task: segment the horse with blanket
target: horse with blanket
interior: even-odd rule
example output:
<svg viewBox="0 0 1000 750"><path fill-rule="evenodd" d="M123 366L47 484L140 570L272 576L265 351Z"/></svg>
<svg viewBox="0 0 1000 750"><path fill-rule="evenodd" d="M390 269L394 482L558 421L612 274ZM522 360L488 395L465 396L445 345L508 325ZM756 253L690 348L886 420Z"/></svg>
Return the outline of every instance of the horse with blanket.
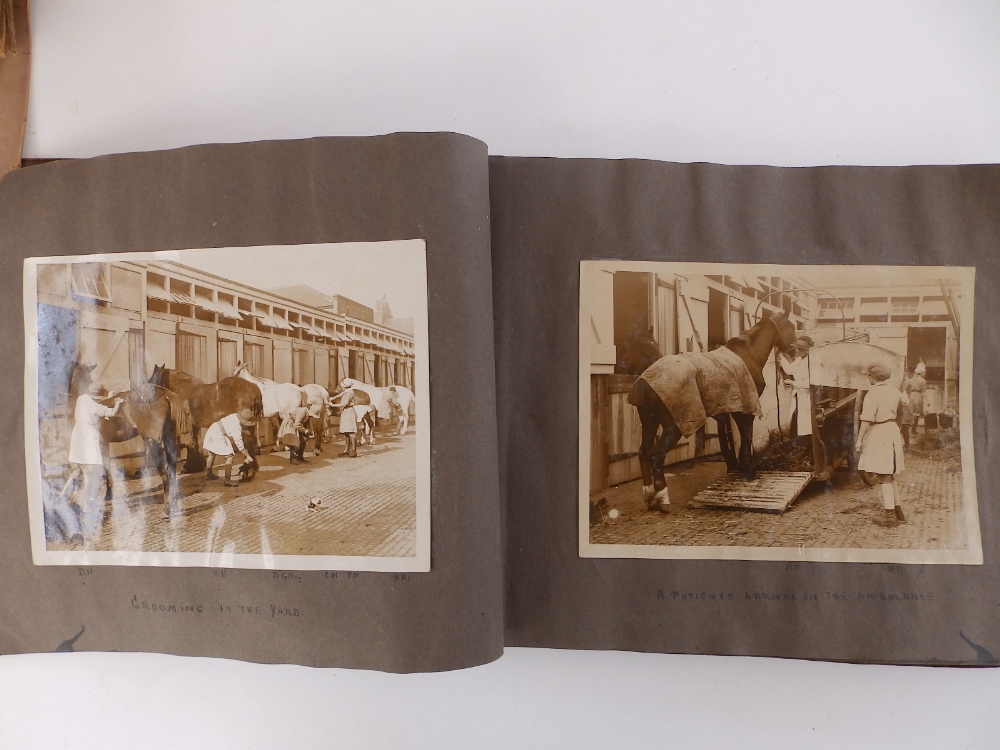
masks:
<svg viewBox="0 0 1000 750"><path fill-rule="evenodd" d="M644 499L649 510L670 511L663 466L667 454L683 436L690 436L703 427L710 416L717 420L720 446L729 471L741 471L749 480L755 476L752 439L754 418L761 415L759 398L765 387L763 368L773 349L788 351L795 342L796 329L786 313L770 314L767 310L755 326L711 352L661 356L650 330L631 335L623 344L618 365L623 372L638 376L628 396L628 402L636 407L642 428L642 437L638 454L642 475ZM735 421L740 437L739 456L736 451L730 416Z"/></svg>

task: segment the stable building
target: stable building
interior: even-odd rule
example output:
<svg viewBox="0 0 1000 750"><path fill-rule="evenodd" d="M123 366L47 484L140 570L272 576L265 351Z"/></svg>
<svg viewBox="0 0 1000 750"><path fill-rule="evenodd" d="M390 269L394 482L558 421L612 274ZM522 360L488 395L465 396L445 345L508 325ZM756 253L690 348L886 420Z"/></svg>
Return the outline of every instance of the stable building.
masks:
<svg viewBox="0 0 1000 750"><path fill-rule="evenodd" d="M944 280L919 284L882 284L876 287L830 288L830 297L820 299L815 323L820 329L831 328L840 331L844 327L867 334L869 342L890 350L904 357L907 370L911 370L922 360L926 367L925 378L928 384L925 396L927 413L936 414L949 407L958 411L959 346L961 321L959 314L963 291L958 284Z"/></svg>
<svg viewBox="0 0 1000 750"><path fill-rule="evenodd" d="M124 261L40 264L36 269L39 335L39 399L41 412L67 410L69 377L76 363L97 364L93 376L110 389L125 390L148 379L155 364L180 370L210 383L232 375L239 361L246 362L251 373L262 378L301 385L316 383L332 391L345 376L377 386L399 385L414 389L414 338L383 325L305 303L277 293L261 290L172 261ZM270 438L267 426L261 438Z"/></svg>

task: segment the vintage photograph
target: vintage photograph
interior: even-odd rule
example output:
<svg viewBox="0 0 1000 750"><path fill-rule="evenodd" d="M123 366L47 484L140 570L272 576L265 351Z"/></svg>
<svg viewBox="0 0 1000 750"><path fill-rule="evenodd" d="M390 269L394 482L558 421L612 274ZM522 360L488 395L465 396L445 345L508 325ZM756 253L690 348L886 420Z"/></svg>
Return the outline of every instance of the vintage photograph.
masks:
<svg viewBox="0 0 1000 750"><path fill-rule="evenodd" d="M35 564L199 566L292 569L423 571L430 569L430 490L426 252L422 239L393 242L230 248L26 259L24 268L26 465L33 557Z"/></svg>
<svg viewBox="0 0 1000 750"><path fill-rule="evenodd" d="M580 335L580 555L586 557L688 558L982 564L972 438L972 348L974 269L949 267L795 266L605 261L581 262Z"/></svg>

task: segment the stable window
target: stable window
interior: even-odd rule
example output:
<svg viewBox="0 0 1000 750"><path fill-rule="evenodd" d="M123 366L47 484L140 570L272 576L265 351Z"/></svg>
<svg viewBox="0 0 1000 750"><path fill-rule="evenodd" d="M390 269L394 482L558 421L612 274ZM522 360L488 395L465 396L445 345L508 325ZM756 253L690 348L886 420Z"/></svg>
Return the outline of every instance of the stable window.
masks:
<svg viewBox="0 0 1000 750"><path fill-rule="evenodd" d="M951 319L944 297L938 296L924 296L923 303L920 309L922 321L927 322L937 321L941 322L948 321Z"/></svg>
<svg viewBox="0 0 1000 750"><path fill-rule="evenodd" d="M844 320L849 322L854 320L855 316L855 298L832 299L826 298L818 301L817 319L821 321L829 320L836 321Z"/></svg>
<svg viewBox="0 0 1000 750"><path fill-rule="evenodd" d="M887 322L889 311L889 300L885 297L880 297L876 298L861 298L860 311L860 322Z"/></svg>
<svg viewBox="0 0 1000 750"><path fill-rule="evenodd" d="M220 317L220 322L229 325L235 325L243 321L240 312L234 304L234 296L218 293L216 303L216 307Z"/></svg>
<svg viewBox="0 0 1000 750"><path fill-rule="evenodd" d="M891 304L890 315L893 322L917 322L919 319L918 307L919 309L919 297L892 297Z"/></svg>
<svg viewBox="0 0 1000 750"><path fill-rule="evenodd" d="M72 263L71 268L71 274L73 293L78 297L101 301L110 303L112 301L108 279L107 266L103 263Z"/></svg>

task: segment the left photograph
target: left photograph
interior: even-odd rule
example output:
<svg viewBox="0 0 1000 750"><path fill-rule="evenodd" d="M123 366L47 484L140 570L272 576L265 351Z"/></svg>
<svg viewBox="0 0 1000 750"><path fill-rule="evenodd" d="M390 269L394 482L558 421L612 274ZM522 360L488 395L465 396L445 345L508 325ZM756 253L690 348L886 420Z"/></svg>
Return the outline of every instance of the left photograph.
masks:
<svg viewBox="0 0 1000 750"><path fill-rule="evenodd" d="M426 248L423 239L390 242L229 248L26 259L24 269L26 467L31 538L34 564L196 566L309 570L426 571L430 569L430 450Z"/></svg>

